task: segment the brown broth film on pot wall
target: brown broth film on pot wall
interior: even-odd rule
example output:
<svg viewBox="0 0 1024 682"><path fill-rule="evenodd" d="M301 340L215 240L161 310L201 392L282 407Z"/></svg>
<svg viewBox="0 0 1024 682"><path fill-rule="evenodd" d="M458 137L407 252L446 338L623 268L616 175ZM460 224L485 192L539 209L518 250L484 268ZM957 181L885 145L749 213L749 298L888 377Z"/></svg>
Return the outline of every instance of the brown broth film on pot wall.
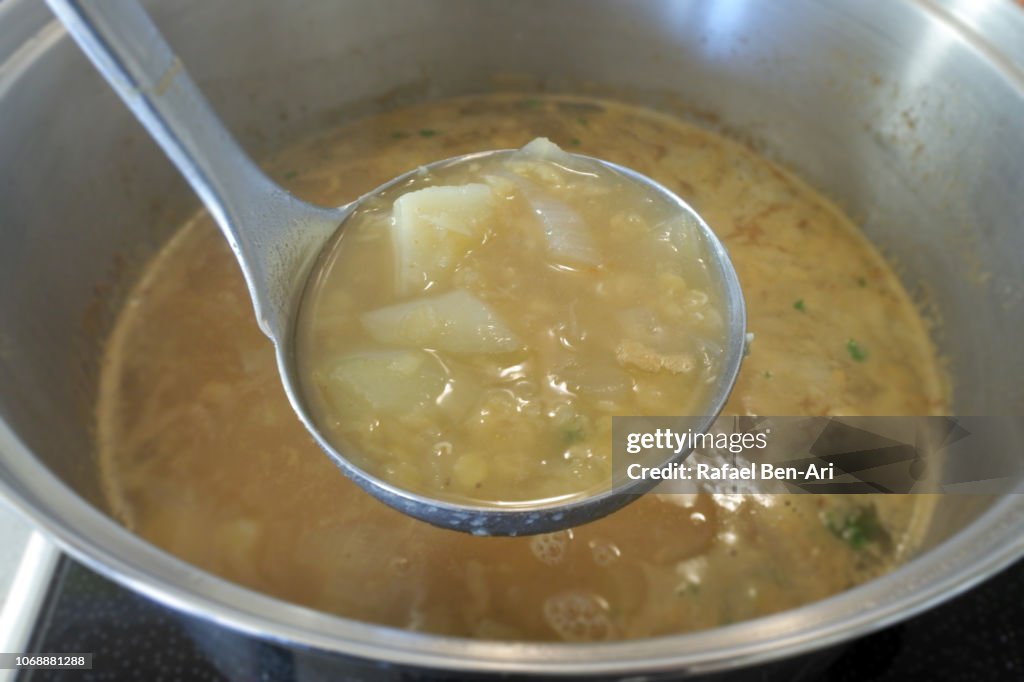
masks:
<svg viewBox="0 0 1024 682"><path fill-rule="evenodd" d="M557 500L608 490L611 478L611 420L613 415L705 414L722 370L725 341L724 285L708 272L709 255L696 220L650 188L594 161L568 154L542 137L513 153L423 174L364 203L329 247L303 300L297 331L298 372L315 421L331 443L357 465L386 481L433 498L494 505Z"/></svg>
<svg viewBox="0 0 1024 682"><path fill-rule="evenodd" d="M121 314L106 351L98 412L98 435L107 495L119 519L136 533L197 566L269 595L347 617L427 632L493 639L595 641L677 633L735 622L820 599L889 571L911 555L929 521L931 500L925 496L649 495L608 517L572 530L529 538L481 538L431 527L386 507L346 480L310 440L283 395L270 345L255 324L242 277L211 219L202 213L181 229L148 268ZM889 267L846 217L808 186L742 145L667 116L627 105L586 99L489 96L440 101L368 117L293 144L271 161L272 172L305 199L338 205L420 164L481 149L517 148L542 135L568 148L634 168L676 191L704 217L729 248L746 296L749 329L756 337L725 412L733 415L936 414L948 409L942 372L921 320ZM672 372L654 366L631 374L630 400L659 400ZM657 306L665 300L636 283L626 285L622 298ZM356 302L368 310L387 307L383 298ZM513 435L493 448L511 450ZM512 325L518 310L501 311Z"/></svg>

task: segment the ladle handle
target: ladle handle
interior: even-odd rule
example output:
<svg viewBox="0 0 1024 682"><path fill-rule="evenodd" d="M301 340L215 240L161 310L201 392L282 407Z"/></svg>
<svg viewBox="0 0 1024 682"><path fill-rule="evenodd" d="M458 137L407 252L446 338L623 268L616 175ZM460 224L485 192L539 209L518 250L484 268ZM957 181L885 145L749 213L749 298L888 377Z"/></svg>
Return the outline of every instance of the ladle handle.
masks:
<svg viewBox="0 0 1024 682"><path fill-rule="evenodd" d="M339 212L306 204L279 187L251 161L224 126L146 12L135 0L46 0L60 21L191 185L223 231L243 270L262 330L273 339L280 340L308 264L340 221Z"/></svg>

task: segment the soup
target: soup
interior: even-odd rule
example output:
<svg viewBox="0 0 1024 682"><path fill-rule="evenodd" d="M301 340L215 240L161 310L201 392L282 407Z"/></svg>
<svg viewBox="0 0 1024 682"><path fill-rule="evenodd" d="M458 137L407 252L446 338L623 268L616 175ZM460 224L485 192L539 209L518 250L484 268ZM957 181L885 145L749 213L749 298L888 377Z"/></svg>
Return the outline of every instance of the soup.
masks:
<svg viewBox="0 0 1024 682"><path fill-rule="evenodd" d="M189 562L255 590L346 617L421 631L480 638L577 641L646 637L717 626L815 601L884 573L910 556L928 524L931 501L925 496L733 495L650 495L599 521L559 533L523 538L476 537L432 527L388 508L342 477L306 434L284 398L269 342L258 331L238 265L205 212L184 226L150 264L122 311L106 350L98 411L98 437L107 495L118 518L130 529ZM332 129L286 149L270 162L271 172L306 199L338 205L409 169L434 160L481 149L519 147L537 136L638 170L677 192L701 214L727 245L745 293L753 342L725 413L773 415L891 415L944 413L949 402L942 371L919 315L890 269L849 220L811 188L743 145L662 114L614 102L562 97L486 96L435 102L377 115ZM658 394L657 375L650 377L649 395Z"/></svg>
<svg viewBox="0 0 1024 682"><path fill-rule="evenodd" d="M297 355L304 392L320 431L356 464L388 482L433 498L505 506L517 502L566 500L607 489L611 478L611 415L708 414L711 393L723 371L726 327L723 286L709 270L709 253L695 218L646 186L595 162L568 154L541 138L512 154L421 174L363 203L326 250L303 299L297 330Z"/></svg>

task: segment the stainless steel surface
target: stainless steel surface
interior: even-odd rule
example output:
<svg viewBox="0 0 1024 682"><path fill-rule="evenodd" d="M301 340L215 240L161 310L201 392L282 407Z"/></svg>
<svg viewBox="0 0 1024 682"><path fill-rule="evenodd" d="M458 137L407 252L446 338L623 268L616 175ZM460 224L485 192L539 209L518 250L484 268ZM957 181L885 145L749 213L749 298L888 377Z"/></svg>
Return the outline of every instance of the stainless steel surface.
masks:
<svg viewBox="0 0 1024 682"><path fill-rule="evenodd" d="M46 0L77 43L190 184L226 237L243 272L261 329L273 343L285 394L300 420L333 462L362 488L398 510L435 525L480 535L518 535L544 533L575 526L611 513L634 500L657 482L629 479L598 494L562 501L501 507L451 503L416 494L389 483L361 469L324 437L305 405L296 366L293 331L299 303L315 259L329 239L364 200L426 172L513 154L514 150L494 150L449 158L413 170L340 207L326 208L303 202L273 182L247 157L213 111L174 52L136 0ZM697 213L673 192L639 173L599 159L584 157L654 191L666 205L691 218L705 244L710 266L722 283L728 332L722 373L697 431L706 431L724 406L738 374L745 347L745 309L739 282L724 246Z"/></svg>
<svg viewBox="0 0 1024 682"><path fill-rule="evenodd" d="M14 653L29 651L30 638L37 624L60 553L58 548L20 514L9 508L0 499L0 547L4 548L0 556L0 651ZM15 679L16 670L0 669L0 682Z"/></svg>
<svg viewBox="0 0 1024 682"><path fill-rule="evenodd" d="M246 280L261 329L289 359L291 313L313 259L358 202L335 209L316 207L296 198L268 178L241 149L212 110L181 62L136 0L47 0L49 5L94 64L183 175L218 224L236 256Z"/></svg>
<svg viewBox="0 0 1024 682"><path fill-rule="evenodd" d="M1024 408L1024 359L1017 347L1024 336L1024 128L1023 16L1009 1L966 2L825 0L686 2L427 0L322 3L255 0L242 4L183 0L152 5L155 19L186 63L204 67L193 74L245 149L258 158L282 140L373 107L381 97L393 102L485 90L496 73L514 73L552 92L599 89L671 111L682 110L743 135L838 201L895 262L906 286L938 320L935 339L950 366L957 414L1020 414ZM112 313L96 303L95 286L130 281L135 268L195 206L183 185L58 28L51 23L30 36L6 27L36 25L27 19L0 24L0 265L0 489L74 556L156 599L245 632L350 656L430 669L624 675L670 670L694 672L734 668L817 648L890 624L962 591L1024 554L1024 496L1016 494L990 499L949 496L940 502L925 551L894 573L829 599L777 615L706 632L625 643L573 645L478 642L401 632L336 618L252 593L176 560L126 531L106 514L97 483L90 429L97 356ZM41 6L28 0L5 0L3 12L34 20Z"/></svg>
<svg viewBox="0 0 1024 682"><path fill-rule="evenodd" d="M0 499L0 547L4 547L4 552L0 556L0 643L3 642L4 623L3 610L9 601L11 584L14 582L20 557L28 543L33 531L32 525L20 514L8 507Z"/></svg>

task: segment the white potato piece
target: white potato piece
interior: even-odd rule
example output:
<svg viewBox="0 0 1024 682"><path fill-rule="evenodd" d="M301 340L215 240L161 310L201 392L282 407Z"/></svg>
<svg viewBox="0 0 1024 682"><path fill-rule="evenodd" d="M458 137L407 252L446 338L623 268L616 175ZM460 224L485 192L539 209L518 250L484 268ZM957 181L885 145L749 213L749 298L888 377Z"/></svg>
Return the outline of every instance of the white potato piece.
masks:
<svg viewBox="0 0 1024 682"><path fill-rule="evenodd" d="M508 172L486 178L489 184L498 192L504 194L513 189L525 200L541 226L549 253L556 261L569 266L598 266L604 260L585 220L572 206L554 196L545 186L543 169L550 169L550 163L573 169L584 167L586 163L574 157L546 138L536 138L515 153L515 158L523 162L518 165L520 170L531 176L536 176L532 180L517 172Z"/></svg>
<svg viewBox="0 0 1024 682"><path fill-rule="evenodd" d="M551 197L541 195L537 192L526 189L524 195L541 225L550 255L557 261L563 262L568 265L581 265L598 266L602 261L602 256L583 218L567 204Z"/></svg>
<svg viewBox="0 0 1024 682"><path fill-rule="evenodd" d="M329 382L325 389L331 393L338 392L337 396L343 403L355 398L368 404L371 408L394 413L404 413L437 401L444 391L448 380L447 374L441 362L428 353L421 351L396 350L392 351L371 351L343 356L329 373Z"/></svg>
<svg viewBox="0 0 1024 682"><path fill-rule="evenodd" d="M533 160L540 160L552 162L566 168L577 171L595 171L595 163L584 159L565 151L546 137L540 137L533 140L516 152L516 159Z"/></svg>
<svg viewBox="0 0 1024 682"><path fill-rule="evenodd" d="M546 137L539 137L534 139L519 150L519 154L549 160L564 160L571 157L556 144Z"/></svg>
<svg viewBox="0 0 1024 682"><path fill-rule="evenodd" d="M365 313L360 317L364 327L376 342L459 353L497 353L513 351L522 347L522 343L504 321L485 303L464 290L456 290L441 295L416 299Z"/></svg>
<svg viewBox="0 0 1024 682"><path fill-rule="evenodd" d="M469 250L482 242L493 219L496 206L494 194L487 184L471 183L464 185L431 187L405 194L395 201L393 208L393 242L395 258L396 286L400 295L424 290L430 283L442 283L454 267Z"/></svg>
<svg viewBox="0 0 1024 682"><path fill-rule="evenodd" d="M544 191L543 187L514 173L514 183L541 224L550 254L556 259L568 265L600 265L602 258L588 226L578 212L565 202ZM591 171L591 164L570 154L548 139L543 137L535 139L516 152L516 157L523 160L547 162L578 171Z"/></svg>

